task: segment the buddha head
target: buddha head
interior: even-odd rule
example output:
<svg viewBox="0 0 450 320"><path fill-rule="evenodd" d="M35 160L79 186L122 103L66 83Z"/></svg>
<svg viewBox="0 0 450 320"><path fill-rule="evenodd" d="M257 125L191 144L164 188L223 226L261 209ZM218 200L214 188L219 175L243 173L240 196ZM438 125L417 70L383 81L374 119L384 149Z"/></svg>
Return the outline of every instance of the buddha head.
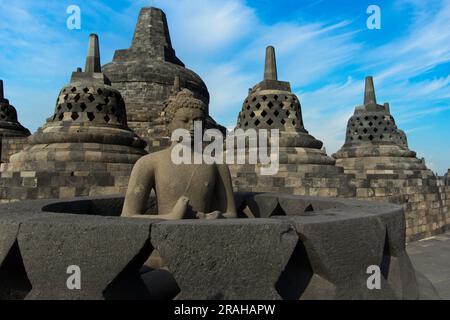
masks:
<svg viewBox="0 0 450 320"><path fill-rule="evenodd" d="M166 105L163 111L163 115L165 118L169 135L171 135L174 130L179 129L184 129L189 131L192 137L194 134L194 123L198 121L202 122L202 128L204 127L204 123L206 119L206 113L207 107L204 102L194 97L193 93L187 89L183 89L167 100Z"/></svg>

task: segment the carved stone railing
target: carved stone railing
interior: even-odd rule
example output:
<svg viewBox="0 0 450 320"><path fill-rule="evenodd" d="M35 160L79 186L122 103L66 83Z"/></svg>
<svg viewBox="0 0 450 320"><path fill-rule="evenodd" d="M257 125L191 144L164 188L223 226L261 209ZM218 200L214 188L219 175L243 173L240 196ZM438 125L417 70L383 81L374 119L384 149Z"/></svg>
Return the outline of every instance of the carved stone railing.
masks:
<svg viewBox="0 0 450 320"><path fill-rule="evenodd" d="M22 202L0 206L0 299L259 299L406 299L437 298L435 291L427 279L415 271L405 250L405 225L403 209L397 205L351 200L293 196L277 194L258 194L242 193L235 196L241 219L219 220L192 220L168 221L119 217L123 201L120 197L74 199L66 201L56 200ZM155 248L166 268L153 270L143 266ZM367 284L375 276L379 269L380 289L369 289ZM71 286L72 277L78 277L80 288Z"/></svg>

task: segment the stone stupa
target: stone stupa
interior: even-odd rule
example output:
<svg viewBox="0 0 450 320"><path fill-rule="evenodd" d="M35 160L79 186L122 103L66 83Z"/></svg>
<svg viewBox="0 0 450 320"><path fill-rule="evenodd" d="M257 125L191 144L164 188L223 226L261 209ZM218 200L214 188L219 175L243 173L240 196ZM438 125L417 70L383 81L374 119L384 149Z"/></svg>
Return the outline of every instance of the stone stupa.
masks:
<svg viewBox="0 0 450 320"><path fill-rule="evenodd" d="M203 80L194 72L186 68L183 62L177 57L171 41L166 15L161 9L150 7L141 8L130 48L116 51L112 62L107 64L102 68L111 81L113 86L121 92L127 105L127 113L129 126L133 130L148 143L148 151L152 152L163 149L170 144L165 125L160 116L164 106L164 102L170 97L175 77L179 76L181 86L193 92L196 97L209 104L209 92ZM209 128L219 127L221 131L225 129L216 124L214 120L208 116L207 124Z"/></svg>
<svg viewBox="0 0 450 320"><path fill-rule="evenodd" d="M369 76L365 80L364 104L355 108L354 115L348 120L345 145L336 153L337 163L351 173L352 167L356 170L363 167L366 170L373 170L373 174L378 170L382 171L387 170L403 169L410 170L426 170L426 167L422 161L416 158L416 153L408 148L408 144L406 134L398 128L393 117L390 112L390 108L389 103L377 104L373 82L373 78Z"/></svg>
<svg viewBox="0 0 450 320"><path fill-rule="evenodd" d="M343 193L347 194L351 191L346 176L341 168L335 166L335 159L329 157L323 149L323 143L308 133L304 126L300 102L296 95L292 93L290 83L278 80L275 52L274 48L270 46L266 49L264 80L250 89L237 120L237 129L278 129L280 134L279 139L279 170L276 175L264 176L260 175L260 165L231 165L234 185L237 190L248 190L260 192L280 192L301 195L339 196Z"/></svg>
<svg viewBox="0 0 450 320"><path fill-rule="evenodd" d="M386 201L403 205L407 216L406 235L412 240L442 232L445 228L446 222L446 196L444 183L433 172L427 168L424 160L416 158L416 152L409 149L406 134L398 128L390 110L388 102L381 105L377 103L373 81L371 76L365 78L364 104L356 107L354 114L348 121L345 145L335 153L336 165L344 168L345 172L355 176L356 194L358 198Z"/></svg>
<svg viewBox="0 0 450 320"><path fill-rule="evenodd" d="M58 198L122 192L126 189L129 175L133 165L145 152L145 142L129 129L124 101L119 91L112 87L108 78L103 74L101 69L98 36L93 34L89 37L89 46L84 73L80 68L72 74L70 84L63 88L58 97L54 113L40 129L28 139L28 145L22 151L11 156L9 163L3 164L0 184L2 188L1 200L45 198Z"/></svg>
<svg viewBox="0 0 450 320"><path fill-rule="evenodd" d="M6 162L10 155L10 150L14 150L12 147L13 143L11 142L17 139L9 139L7 138L26 137L30 135L30 131L24 127L19 123L16 109L10 104L8 99L5 98L4 93L3 80L0 80L0 158ZM7 142L7 148L3 146L3 141ZM5 149L5 152L2 150Z"/></svg>

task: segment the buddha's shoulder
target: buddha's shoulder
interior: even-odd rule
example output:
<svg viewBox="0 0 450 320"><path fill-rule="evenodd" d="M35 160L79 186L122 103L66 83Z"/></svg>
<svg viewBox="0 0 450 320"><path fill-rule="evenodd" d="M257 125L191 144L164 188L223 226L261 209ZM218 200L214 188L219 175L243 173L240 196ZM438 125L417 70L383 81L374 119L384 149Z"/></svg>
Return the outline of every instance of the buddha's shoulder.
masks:
<svg viewBox="0 0 450 320"><path fill-rule="evenodd" d="M142 157L138 160L138 163L143 164L151 164L156 165L161 162L163 162L170 161L171 153L170 148L166 149L148 154Z"/></svg>

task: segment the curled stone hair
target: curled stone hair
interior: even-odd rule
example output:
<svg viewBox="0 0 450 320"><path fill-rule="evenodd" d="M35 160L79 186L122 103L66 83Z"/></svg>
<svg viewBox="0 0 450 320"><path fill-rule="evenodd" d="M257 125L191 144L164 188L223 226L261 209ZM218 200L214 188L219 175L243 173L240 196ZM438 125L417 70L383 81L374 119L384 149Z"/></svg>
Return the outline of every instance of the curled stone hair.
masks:
<svg viewBox="0 0 450 320"><path fill-rule="evenodd" d="M176 95L169 97L169 99L165 101L163 110L162 115L165 118L166 122L171 122L174 118L177 111L182 108L190 108L199 109L206 113L207 105L202 101L194 97L194 93L187 89L182 89L184 90L179 91Z"/></svg>

